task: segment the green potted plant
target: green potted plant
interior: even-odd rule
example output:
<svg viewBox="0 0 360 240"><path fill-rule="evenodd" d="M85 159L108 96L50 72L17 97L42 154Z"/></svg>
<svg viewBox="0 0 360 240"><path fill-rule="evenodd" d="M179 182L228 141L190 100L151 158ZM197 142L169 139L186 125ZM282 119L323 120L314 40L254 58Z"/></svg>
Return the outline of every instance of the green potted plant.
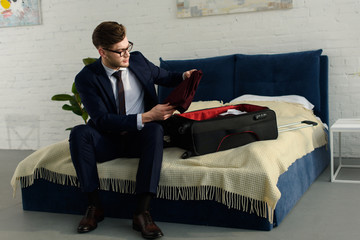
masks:
<svg viewBox="0 0 360 240"><path fill-rule="evenodd" d="M51 99L51 100L56 101L69 101L69 104L64 104L62 107L63 110L70 111L79 116L81 116L85 123L86 124L89 117L89 116L81 101L80 95L79 94L75 86L75 82L74 84L73 82L71 91L74 95L64 94L60 94L54 95ZM85 65L86 65L90 64L96 61L98 59L94 58L86 58L82 60ZM73 128L68 128L65 130L70 130Z"/></svg>

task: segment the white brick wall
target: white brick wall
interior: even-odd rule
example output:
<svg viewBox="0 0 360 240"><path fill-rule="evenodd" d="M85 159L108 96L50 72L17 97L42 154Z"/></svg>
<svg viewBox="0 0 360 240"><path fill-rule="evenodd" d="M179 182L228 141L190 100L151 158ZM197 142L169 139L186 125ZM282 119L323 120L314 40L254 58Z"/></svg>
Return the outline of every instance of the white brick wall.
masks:
<svg viewBox="0 0 360 240"><path fill-rule="evenodd" d="M340 117L360 117L360 77L350 77L346 74L360 71L360 33L358 25L360 21L360 2L356 0L294 0L294 8L289 10L257 12L184 19L176 19L176 0L138 0L134 1L116 0L97 1L91 0L42 0L42 25L25 27L0 28L0 149L35 149L68 138L68 132L63 129L82 122L81 118L60 109L63 103L49 100L56 93L69 93L74 77L83 66L81 59L89 56L94 57L98 56L91 42L91 34L96 25L105 20L113 20L123 23L128 29L128 38L135 43L135 49L143 52L149 59L158 64L158 58L171 59L180 59L206 57L236 53L254 54L259 53L279 53L322 48L330 60L330 124ZM360 151L354 142L359 142L359 137L353 134L346 142L345 155L358 156ZM26 125L33 123L38 124L39 138L36 131L28 133ZM16 121L12 120L9 126L5 120L10 116L15 116ZM24 143L19 136L25 138Z"/></svg>

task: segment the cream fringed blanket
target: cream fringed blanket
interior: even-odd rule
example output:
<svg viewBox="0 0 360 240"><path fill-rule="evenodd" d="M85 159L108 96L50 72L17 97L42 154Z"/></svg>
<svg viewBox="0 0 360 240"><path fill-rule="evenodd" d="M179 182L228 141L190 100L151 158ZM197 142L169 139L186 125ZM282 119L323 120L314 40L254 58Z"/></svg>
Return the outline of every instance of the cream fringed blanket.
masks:
<svg viewBox="0 0 360 240"><path fill-rule="evenodd" d="M159 198L174 200L180 199L187 200L214 200L229 207L255 214L267 218L272 222L274 209L281 195L276 185L279 177L297 159L326 144L326 136L322 125L310 111L297 104L278 102L245 102L252 104L267 106L276 112L278 125L306 120L319 122L318 127L311 127L289 132L280 133L277 140L262 141L225 151L190 158L185 160L180 158L184 150L176 148L165 149L160 181L157 194ZM19 163L11 181L15 192L17 183L21 182L21 187L27 187L33 184L34 179L41 178L58 184L78 186L78 184L74 168L69 153L68 141L66 140L38 150ZM110 190L123 193L133 193L135 189L135 181L138 159L123 158L99 164L98 169L100 180L100 188L104 190ZM191 105L190 110L206 108L223 105L217 102L198 102Z"/></svg>

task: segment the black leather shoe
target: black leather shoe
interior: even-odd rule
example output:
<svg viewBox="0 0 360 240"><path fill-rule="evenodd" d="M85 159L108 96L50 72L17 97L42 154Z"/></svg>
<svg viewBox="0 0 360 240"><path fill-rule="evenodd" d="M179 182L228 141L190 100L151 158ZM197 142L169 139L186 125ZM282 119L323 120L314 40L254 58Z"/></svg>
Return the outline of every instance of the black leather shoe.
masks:
<svg viewBox="0 0 360 240"><path fill-rule="evenodd" d="M86 233L96 229L97 225L97 223L102 221L104 218L104 212L101 208L97 208L94 206L89 206L86 211L85 215L80 222L78 226L77 231L79 233Z"/></svg>
<svg viewBox="0 0 360 240"><path fill-rule="evenodd" d="M142 236L147 239L154 239L159 238L163 236L163 234L159 227L154 223L148 211L143 212L143 213L136 215L133 216L133 229L137 231L141 232Z"/></svg>

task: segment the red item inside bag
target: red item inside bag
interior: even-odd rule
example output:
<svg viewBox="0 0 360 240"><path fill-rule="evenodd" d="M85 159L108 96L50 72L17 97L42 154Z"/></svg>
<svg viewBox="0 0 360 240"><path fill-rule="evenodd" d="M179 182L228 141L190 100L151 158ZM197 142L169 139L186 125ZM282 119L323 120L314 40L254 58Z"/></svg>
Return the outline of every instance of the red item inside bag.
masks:
<svg viewBox="0 0 360 240"><path fill-rule="evenodd" d="M237 105L232 105L214 108L206 109L199 110L180 114L178 115L189 119L190 119L198 121L205 120L217 117L221 114L226 112L230 109L233 109L238 110L244 112L251 112L258 111L266 109L269 109L266 107L259 106L248 104L239 104Z"/></svg>

